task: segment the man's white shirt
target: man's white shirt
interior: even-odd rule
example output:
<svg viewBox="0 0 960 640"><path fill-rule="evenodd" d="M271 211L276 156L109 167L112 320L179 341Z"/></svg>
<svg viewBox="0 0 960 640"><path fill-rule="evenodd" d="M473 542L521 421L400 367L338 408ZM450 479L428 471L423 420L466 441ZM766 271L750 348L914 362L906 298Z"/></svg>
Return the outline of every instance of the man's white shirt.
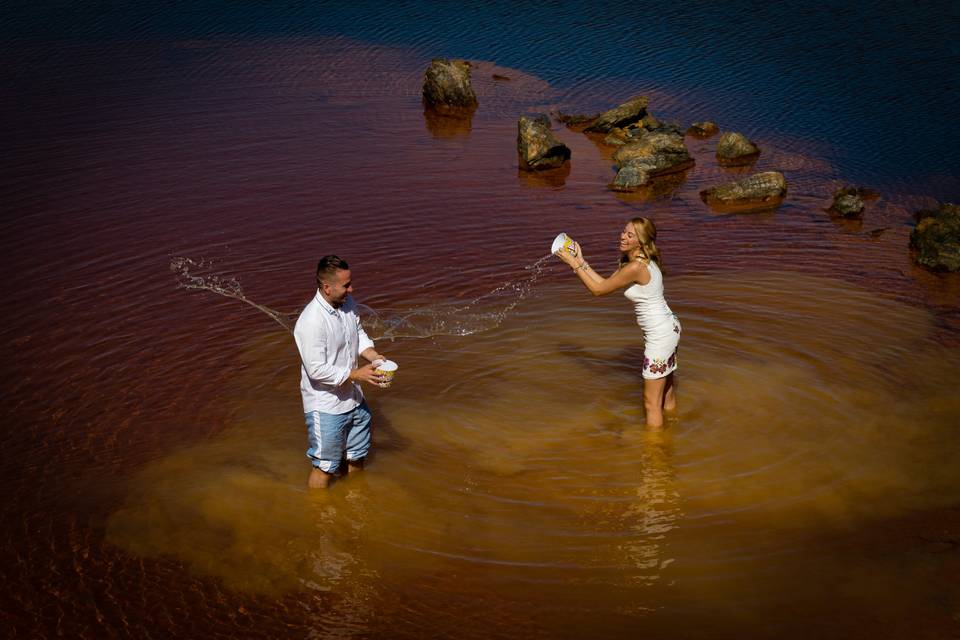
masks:
<svg viewBox="0 0 960 640"><path fill-rule="evenodd" d="M294 336L301 358L301 391L305 413L316 411L332 414L341 414L350 411L362 402L364 396L358 382L349 381L349 373L357 367L359 354L375 345L363 330L352 296L348 295L341 308L333 308L318 291L300 314L295 327Z"/></svg>

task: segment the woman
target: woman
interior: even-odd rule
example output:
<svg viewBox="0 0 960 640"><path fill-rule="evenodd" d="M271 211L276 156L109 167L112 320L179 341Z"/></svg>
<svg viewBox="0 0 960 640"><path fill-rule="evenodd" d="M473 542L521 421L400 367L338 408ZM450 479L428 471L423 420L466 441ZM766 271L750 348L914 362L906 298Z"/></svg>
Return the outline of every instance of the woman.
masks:
<svg viewBox="0 0 960 640"><path fill-rule="evenodd" d="M674 386L674 372L677 366L677 349L681 327L677 318L666 303L663 293L663 280L660 254L655 244L656 228L650 219L639 217L630 220L621 233L619 247L621 254L618 269L607 279L593 270L583 258L579 244L573 243L573 251L561 250L556 254L573 269L587 288L596 296L605 295L625 287L624 295L635 305L637 320L643 331L645 342L642 375L644 379L644 403L647 425L658 427L663 425L663 413L675 410L677 402Z"/></svg>

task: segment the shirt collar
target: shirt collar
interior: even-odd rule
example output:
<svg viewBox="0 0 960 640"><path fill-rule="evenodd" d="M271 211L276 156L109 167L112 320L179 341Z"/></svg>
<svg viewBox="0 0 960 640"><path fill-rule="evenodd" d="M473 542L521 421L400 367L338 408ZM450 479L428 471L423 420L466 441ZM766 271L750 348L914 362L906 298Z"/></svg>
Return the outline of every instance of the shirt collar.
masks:
<svg viewBox="0 0 960 640"><path fill-rule="evenodd" d="M319 289L318 289L315 297L318 301L321 306L327 313L331 315L335 315L337 311L327 300L323 297Z"/></svg>

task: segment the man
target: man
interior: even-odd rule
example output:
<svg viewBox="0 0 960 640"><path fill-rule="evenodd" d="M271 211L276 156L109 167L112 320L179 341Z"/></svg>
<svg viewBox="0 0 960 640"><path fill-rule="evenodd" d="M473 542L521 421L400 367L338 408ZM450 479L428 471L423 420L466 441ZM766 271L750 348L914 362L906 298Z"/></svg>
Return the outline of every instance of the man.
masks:
<svg viewBox="0 0 960 640"><path fill-rule="evenodd" d="M301 376L301 390L309 443L306 454L313 466L308 482L309 488L327 488L340 469L342 459L346 457L347 473L360 471L371 444L370 414L360 387L361 382L379 384L382 379L375 369L385 358L377 352L361 325L352 296L351 274L347 262L334 255L326 255L319 261L316 274L318 290L313 299L300 314L294 332L302 363ZM362 356L371 363L358 367L358 355Z"/></svg>

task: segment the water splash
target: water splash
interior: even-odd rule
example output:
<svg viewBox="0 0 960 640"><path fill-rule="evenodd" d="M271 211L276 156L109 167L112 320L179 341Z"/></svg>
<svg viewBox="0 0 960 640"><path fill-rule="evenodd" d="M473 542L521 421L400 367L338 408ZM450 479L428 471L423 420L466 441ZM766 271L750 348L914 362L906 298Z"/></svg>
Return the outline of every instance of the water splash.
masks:
<svg viewBox="0 0 960 640"><path fill-rule="evenodd" d="M506 282L466 303L441 302L412 308L393 308L377 310L362 304L357 305L366 331L373 339L426 338L444 335L466 336L497 328L518 304L530 295L544 270L544 265L553 255L547 255L524 267L525 275ZM207 270L213 265L209 260L173 257L169 268L176 274L179 288L208 291L246 303L264 313L292 334L298 312L285 313L255 302L245 295L237 278L211 273L196 274L197 270Z"/></svg>
<svg viewBox="0 0 960 640"><path fill-rule="evenodd" d="M498 328L517 305L531 294L537 281L543 273L545 263L553 255L547 255L524 267L525 275L501 284L489 292L477 297L466 303L441 302L409 309L385 309L378 311L360 304L365 330L379 338L428 338L441 335L466 336Z"/></svg>
<svg viewBox="0 0 960 640"><path fill-rule="evenodd" d="M212 262L202 259L198 261L185 257L173 257L170 263L170 269L177 274L179 288L210 291L220 295L238 300L250 305L267 315L292 334L295 323L295 317L257 303L246 297L238 280L234 278L213 274L198 275L191 273L191 269L208 269Z"/></svg>

